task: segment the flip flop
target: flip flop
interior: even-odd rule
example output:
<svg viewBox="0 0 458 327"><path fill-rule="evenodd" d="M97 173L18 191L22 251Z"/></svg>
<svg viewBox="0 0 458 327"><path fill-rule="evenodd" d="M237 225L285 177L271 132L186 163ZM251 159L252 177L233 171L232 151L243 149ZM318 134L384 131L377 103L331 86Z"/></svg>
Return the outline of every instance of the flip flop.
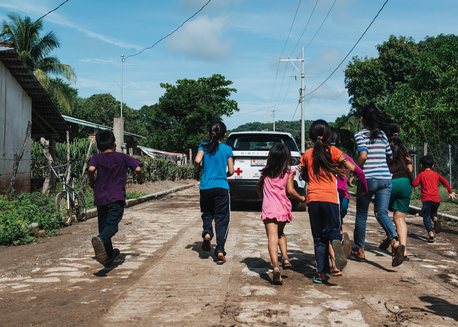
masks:
<svg viewBox="0 0 458 327"><path fill-rule="evenodd" d="M354 248L351 252L351 253L356 261L363 262L367 261L366 260L365 257L360 257L357 248Z"/></svg>
<svg viewBox="0 0 458 327"><path fill-rule="evenodd" d="M332 276L342 276L343 274L343 272L341 271L333 271L335 272L331 272Z"/></svg>
<svg viewBox="0 0 458 327"><path fill-rule="evenodd" d="M223 253L218 253L217 258L216 264L217 263L219 265L221 265L225 263L226 261L226 259Z"/></svg>

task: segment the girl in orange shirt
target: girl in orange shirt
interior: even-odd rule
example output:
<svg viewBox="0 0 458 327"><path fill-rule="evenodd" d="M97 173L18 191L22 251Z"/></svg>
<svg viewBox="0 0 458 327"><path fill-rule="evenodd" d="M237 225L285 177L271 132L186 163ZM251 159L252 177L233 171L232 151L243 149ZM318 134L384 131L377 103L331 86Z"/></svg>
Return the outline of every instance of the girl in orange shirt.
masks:
<svg viewBox="0 0 458 327"><path fill-rule="evenodd" d="M352 163L348 161L339 149L330 145L331 134L331 130L327 123L323 120L317 120L312 123L309 130L309 137L314 143L314 147L307 150L301 158L302 168L302 173L307 183L307 190L306 201L308 208L312 233L314 241L314 250L315 254L317 275L313 278L313 282L321 284L327 280L326 273L330 273L329 258L329 250L328 245L330 241L335 254L336 267L341 270L347 265L347 259L342 244L343 240L340 227L341 223L339 209L339 197L337 189L336 175L344 175L348 170L354 171L355 167ZM346 169L339 168L342 164Z"/></svg>

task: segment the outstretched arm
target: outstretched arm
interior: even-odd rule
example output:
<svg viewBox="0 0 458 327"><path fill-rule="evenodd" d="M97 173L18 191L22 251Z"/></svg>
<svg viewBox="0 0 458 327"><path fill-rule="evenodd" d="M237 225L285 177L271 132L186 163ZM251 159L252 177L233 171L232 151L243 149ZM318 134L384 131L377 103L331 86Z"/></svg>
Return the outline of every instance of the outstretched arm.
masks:
<svg viewBox="0 0 458 327"><path fill-rule="evenodd" d="M196 172L199 173L201 168L201 163L204 155L204 151L200 150L199 150L195 158L194 164Z"/></svg>
<svg viewBox="0 0 458 327"><path fill-rule="evenodd" d="M287 194L303 202L306 200L305 196L302 196L298 194L294 187L294 174L292 175L290 175L287 182Z"/></svg>
<svg viewBox="0 0 458 327"><path fill-rule="evenodd" d="M144 182L144 180L142 170L140 166L138 166L135 170L135 171L137 175L137 180L138 184L143 184Z"/></svg>
<svg viewBox="0 0 458 327"><path fill-rule="evenodd" d="M94 190L95 184L95 173L96 167L94 166L89 166L88 171L89 187L93 190Z"/></svg>
<svg viewBox="0 0 458 327"><path fill-rule="evenodd" d="M234 162L232 157L228 158L227 168L228 166L227 177L228 177L232 176L234 173Z"/></svg>

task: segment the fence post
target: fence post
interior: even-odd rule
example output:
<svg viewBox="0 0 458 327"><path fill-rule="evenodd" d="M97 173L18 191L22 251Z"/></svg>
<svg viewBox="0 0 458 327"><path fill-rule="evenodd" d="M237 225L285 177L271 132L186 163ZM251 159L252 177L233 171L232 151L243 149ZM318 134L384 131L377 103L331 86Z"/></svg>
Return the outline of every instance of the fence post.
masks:
<svg viewBox="0 0 458 327"><path fill-rule="evenodd" d="M451 148L451 144L448 144L449 152L449 183L451 187L453 187L452 184L452 161Z"/></svg>

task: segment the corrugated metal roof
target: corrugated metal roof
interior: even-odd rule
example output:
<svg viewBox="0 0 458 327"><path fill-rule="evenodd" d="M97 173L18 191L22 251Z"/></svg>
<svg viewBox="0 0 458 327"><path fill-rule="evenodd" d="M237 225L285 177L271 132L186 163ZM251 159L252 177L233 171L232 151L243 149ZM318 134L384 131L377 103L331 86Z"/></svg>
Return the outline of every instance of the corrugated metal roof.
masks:
<svg viewBox="0 0 458 327"><path fill-rule="evenodd" d="M72 117L64 115L62 115L63 119L67 122L98 129L105 130L113 130L113 128L111 127L95 123ZM146 138L146 137L132 133L124 131L124 135L129 136L140 138Z"/></svg>
<svg viewBox="0 0 458 327"><path fill-rule="evenodd" d="M48 138L52 138L64 141L66 138L66 131L69 130L68 126L61 115L57 110L51 100L48 94L41 85L27 65L20 59L15 49L8 47L8 44L0 44L0 59L7 68L26 92L32 99L32 137L37 138L42 136Z"/></svg>

